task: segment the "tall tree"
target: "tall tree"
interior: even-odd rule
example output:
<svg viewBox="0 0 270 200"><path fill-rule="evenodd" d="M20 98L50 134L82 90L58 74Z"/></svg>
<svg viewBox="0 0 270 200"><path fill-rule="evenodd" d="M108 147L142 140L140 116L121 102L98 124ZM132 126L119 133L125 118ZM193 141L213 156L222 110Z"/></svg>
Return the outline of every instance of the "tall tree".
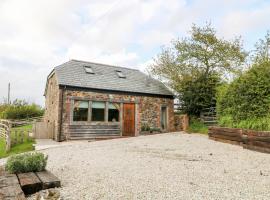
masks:
<svg viewBox="0 0 270 200"><path fill-rule="evenodd" d="M264 38L265 39L260 39L255 45L255 51L254 49L252 56L251 54L251 58L253 62L253 63L257 63L257 64L261 63L270 62L270 32L268 31Z"/></svg>
<svg viewBox="0 0 270 200"><path fill-rule="evenodd" d="M179 94L179 99L182 104L184 110L189 114L198 115L203 108L215 105L215 88L222 76L226 76L230 74L236 74L241 71L244 62L247 55L242 46L240 38L236 38L232 41L228 41L222 38L217 37L215 29L208 22L205 26L201 27L193 25L191 29L190 36L185 38L173 41L169 47L163 48L161 52L154 61L154 64L150 66L150 72L157 76L172 88L176 92Z"/></svg>

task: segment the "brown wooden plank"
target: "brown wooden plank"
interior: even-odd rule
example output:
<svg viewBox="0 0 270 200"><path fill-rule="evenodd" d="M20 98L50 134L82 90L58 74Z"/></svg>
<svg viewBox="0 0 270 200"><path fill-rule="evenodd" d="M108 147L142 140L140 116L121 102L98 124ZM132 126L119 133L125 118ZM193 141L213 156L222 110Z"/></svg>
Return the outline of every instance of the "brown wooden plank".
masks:
<svg viewBox="0 0 270 200"><path fill-rule="evenodd" d="M256 131L248 130L247 133L249 136L257 136L270 137L270 132L268 131Z"/></svg>
<svg viewBox="0 0 270 200"><path fill-rule="evenodd" d="M251 141L258 141L270 143L270 137L260 136L248 136L248 140Z"/></svg>
<svg viewBox="0 0 270 200"><path fill-rule="evenodd" d="M228 140L242 142L242 138L240 137L236 137L221 135L211 135L211 137L223 139Z"/></svg>
<svg viewBox="0 0 270 200"><path fill-rule="evenodd" d="M41 172L36 172L36 174L41 181L42 183L42 189L46 189L58 187L61 187L61 184L59 179L50 172L48 171L43 171Z"/></svg>
<svg viewBox="0 0 270 200"><path fill-rule="evenodd" d="M250 145L246 144L248 145L243 145L244 148L247 149L256 151L264 153L270 153L270 149L268 148L261 147Z"/></svg>
<svg viewBox="0 0 270 200"><path fill-rule="evenodd" d="M32 194L37 192L41 190L42 188L42 184L38 177L37 177L35 173L31 172L27 173L25 173L17 174L21 187L25 194Z"/></svg>
<svg viewBox="0 0 270 200"><path fill-rule="evenodd" d="M241 145L241 142L237 141L227 140L219 138L211 137L209 137L209 139L220 142L230 144L237 145Z"/></svg>
<svg viewBox="0 0 270 200"><path fill-rule="evenodd" d="M242 134L231 132L217 131L209 131L209 133L207 134L212 135L221 135L230 136L237 137L241 137Z"/></svg>
<svg viewBox="0 0 270 200"><path fill-rule="evenodd" d="M242 133L243 129L237 128L232 128L222 127L212 126L208 128L210 129L209 130L217 131L232 132L238 133Z"/></svg>
<svg viewBox="0 0 270 200"><path fill-rule="evenodd" d="M16 185L8 186L0 188L0 199L3 200L26 200L25 196L19 184Z"/></svg>
<svg viewBox="0 0 270 200"><path fill-rule="evenodd" d="M3 199L26 200L25 196L21 188L18 180L16 175L14 174L10 174L2 170L1 169L0 182L0 198L1 200Z"/></svg>
<svg viewBox="0 0 270 200"><path fill-rule="evenodd" d="M270 150L270 143L268 142L254 141L250 141L250 140L246 143L249 145L257 146L265 148L269 148Z"/></svg>
<svg viewBox="0 0 270 200"><path fill-rule="evenodd" d="M14 185L19 184L19 182L15 174L9 174L5 172L6 173L1 176L0 177L0 188L2 187Z"/></svg>

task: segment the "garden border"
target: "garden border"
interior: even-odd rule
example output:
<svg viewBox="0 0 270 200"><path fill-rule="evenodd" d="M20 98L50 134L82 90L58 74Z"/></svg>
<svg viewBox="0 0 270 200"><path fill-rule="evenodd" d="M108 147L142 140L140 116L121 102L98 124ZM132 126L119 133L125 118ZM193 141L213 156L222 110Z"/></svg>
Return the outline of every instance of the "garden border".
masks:
<svg viewBox="0 0 270 200"><path fill-rule="evenodd" d="M209 129L208 133L209 139L222 142L239 145L246 149L257 151L265 153L270 153L270 131L260 131L250 130L238 128L230 128L224 127L210 126Z"/></svg>

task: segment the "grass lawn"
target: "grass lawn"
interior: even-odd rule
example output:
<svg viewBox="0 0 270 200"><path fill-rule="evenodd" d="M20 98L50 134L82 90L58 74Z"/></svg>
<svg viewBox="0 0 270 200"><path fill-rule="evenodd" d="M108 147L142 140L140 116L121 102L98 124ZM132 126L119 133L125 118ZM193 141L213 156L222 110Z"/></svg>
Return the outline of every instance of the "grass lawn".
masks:
<svg viewBox="0 0 270 200"><path fill-rule="evenodd" d="M11 155L25 152L33 150L33 144L36 142L32 139L26 141L27 136L25 134L25 142L21 144L14 145L9 152L5 152L5 143L4 139L1 138L0 141L0 158L3 158ZM12 132L11 137L14 138L15 136L14 130L30 130L32 129L32 125L24 125L26 126L15 127L17 128L12 128Z"/></svg>
<svg viewBox="0 0 270 200"><path fill-rule="evenodd" d="M207 134L208 132L208 127L202 122L198 119L192 118L191 117L190 124L188 130L189 133L196 133Z"/></svg>

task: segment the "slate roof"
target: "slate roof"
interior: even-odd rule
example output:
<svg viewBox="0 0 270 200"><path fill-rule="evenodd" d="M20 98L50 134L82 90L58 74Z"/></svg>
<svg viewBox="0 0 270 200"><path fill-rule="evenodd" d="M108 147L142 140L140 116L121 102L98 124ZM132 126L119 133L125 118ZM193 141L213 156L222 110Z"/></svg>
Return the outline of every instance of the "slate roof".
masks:
<svg viewBox="0 0 270 200"><path fill-rule="evenodd" d="M161 82L150 77L138 70L134 69L108 65L89 62L76 60L70 60L70 61L58 66L54 68L59 85L87 88L95 89L108 90L128 92L136 93L140 93L160 95L173 96L173 93ZM89 65L93 70L95 74L86 73L84 67ZM119 78L115 70L121 71L127 78Z"/></svg>

